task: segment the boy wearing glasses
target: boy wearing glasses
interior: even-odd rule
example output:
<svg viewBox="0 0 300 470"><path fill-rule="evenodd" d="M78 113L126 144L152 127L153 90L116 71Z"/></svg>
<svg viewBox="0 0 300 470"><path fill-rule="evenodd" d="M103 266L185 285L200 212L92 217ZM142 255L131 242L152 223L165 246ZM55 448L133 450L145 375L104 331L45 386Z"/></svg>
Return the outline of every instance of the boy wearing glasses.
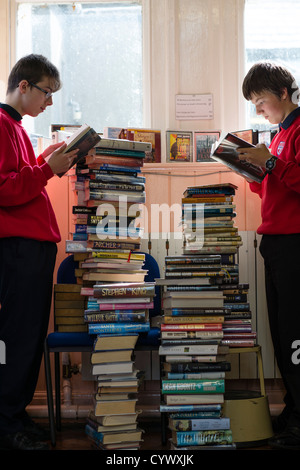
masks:
<svg viewBox="0 0 300 470"><path fill-rule="evenodd" d="M259 250L264 258L265 268L266 292L270 329L277 363L286 389L285 408L274 424L275 436L269 441L273 447L285 449L300 449L300 367L297 350L300 337L299 291L300 267L300 109L298 105L299 90L295 80L291 73L283 67L269 62L254 64L244 79L243 90L244 97L255 105L257 114L263 115L270 123L279 125L279 130L268 149L262 143L251 149L239 149L240 158L265 168L267 173L262 183L250 182L250 188L262 198L261 212L262 223L256 232L263 235Z"/></svg>
<svg viewBox="0 0 300 470"><path fill-rule="evenodd" d="M52 96L61 86L59 72L44 56L31 54L19 60L13 68L9 76L5 103L0 103L0 340L6 344L6 364L0 364L0 449L40 450L48 447L36 438L40 431L27 415L25 409L32 400L38 377L43 351L43 343L47 333L52 292L52 279L60 233L52 206L46 191L47 182L55 175L67 171L77 151L64 154L66 144L60 143L49 147L36 159L29 137L22 125L22 119L24 115L36 117L52 104Z"/></svg>

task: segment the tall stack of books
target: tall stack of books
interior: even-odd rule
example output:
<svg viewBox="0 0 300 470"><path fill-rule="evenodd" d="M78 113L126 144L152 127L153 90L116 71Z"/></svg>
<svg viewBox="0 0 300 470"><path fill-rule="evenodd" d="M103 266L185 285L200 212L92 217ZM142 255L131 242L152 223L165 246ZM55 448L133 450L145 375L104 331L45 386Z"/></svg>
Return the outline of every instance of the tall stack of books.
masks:
<svg viewBox="0 0 300 470"><path fill-rule="evenodd" d="M238 228L234 226L235 208L233 201L236 187L231 184L187 187L182 200L183 254L179 256L166 256L165 261L165 279L160 281L165 290L163 296L163 318L161 326L161 344L159 352L163 357L162 396L163 402L160 411L169 413L169 427L172 431L171 448L195 447L201 449L212 446L219 448L233 448L230 420L222 415L222 407L225 391L225 374L231 367L227 355L230 347L236 344L232 332L251 316L247 299L248 286L239 284L239 269L236 259L238 248L242 243Z"/></svg>
<svg viewBox="0 0 300 470"><path fill-rule="evenodd" d="M87 307L84 313L84 318L89 333L95 337L94 347L91 357L91 373L95 380L96 387L93 406L86 427L86 433L98 449L132 449L139 448L143 433L137 426L136 396L139 383L139 373L135 370L134 357L134 349L139 333L150 330L148 314L153 302L154 285L149 286L144 282L147 271L143 268L145 255L135 251L140 249L142 231L136 222L141 212L139 204L145 202L145 179L140 174L146 151L151 144L120 139L106 139L102 138L85 159L76 165L76 175L71 178L77 197L77 205L73 207L73 212L75 228L71 238L66 244L66 251L74 254L74 259L79 263L76 271L77 283L81 285L81 294L87 297Z"/></svg>
<svg viewBox="0 0 300 470"><path fill-rule="evenodd" d="M87 303L87 298L81 295L81 286L76 284L56 284L54 287L54 318L56 331L61 332L87 332L87 326L84 318L84 314Z"/></svg>
<svg viewBox="0 0 300 470"><path fill-rule="evenodd" d="M232 347L249 347L254 346L256 339L256 333L252 331L251 317L252 318L248 297L249 285L239 283L239 267L237 261L238 248L242 245L242 240L234 221L236 215L235 210L235 205L233 200L237 187L230 183L191 187L187 188L182 199L183 213L183 231L185 243L183 253L191 255L214 255L219 254L221 258L221 269L224 273L223 279L215 279L215 283L224 296L224 306L227 310L223 325L223 344Z"/></svg>
<svg viewBox="0 0 300 470"><path fill-rule="evenodd" d="M176 280L168 282L166 274L165 285L166 290L163 296L163 318L161 326L161 345L158 353L163 356L162 367L162 397L161 412L169 413L169 427L172 431L171 448L176 449L188 448L203 449L213 445L219 448L232 445L232 434L230 428L230 420L222 416L222 406L224 402L225 384L225 371L230 370L230 363L226 361L227 347L221 344L223 334L222 327L225 312L223 294L217 290L209 290L210 284L205 283L213 278L199 276L196 282L182 286L176 284ZM188 264L190 257L182 256L181 262ZM199 257L198 262L203 262L205 258ZM167 263L172 262L169 257Z"/></svg>

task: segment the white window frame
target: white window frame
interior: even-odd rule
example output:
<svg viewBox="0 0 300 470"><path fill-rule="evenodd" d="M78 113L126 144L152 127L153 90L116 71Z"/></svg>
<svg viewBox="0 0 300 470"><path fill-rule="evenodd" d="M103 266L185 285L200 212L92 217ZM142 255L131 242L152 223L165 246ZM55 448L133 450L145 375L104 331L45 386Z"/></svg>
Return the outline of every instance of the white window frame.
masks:
<svg viewBox="0 0 300 470"><path fill-rule="evenodd" d="M149 0L80 0L77 1L57 0L44 1L40 0L8 0L10 21L9 48L9 70L16 61L16 44L17 22L17 14L18 4L22 3L51 4L74 4L76 7L76 3L101 3L105 4L122 2L140 4L142 7L142 22L143 36L142 40L143 64L142 76L143 90L143 127L150 127L151 118L150 79L150 28L150 12Z"/></svg>

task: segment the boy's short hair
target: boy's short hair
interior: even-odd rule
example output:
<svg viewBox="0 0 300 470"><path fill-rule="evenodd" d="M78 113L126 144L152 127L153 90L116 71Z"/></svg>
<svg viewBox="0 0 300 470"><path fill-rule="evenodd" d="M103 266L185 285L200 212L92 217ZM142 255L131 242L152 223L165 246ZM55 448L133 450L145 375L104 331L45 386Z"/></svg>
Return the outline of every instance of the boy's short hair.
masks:
<svg viewBox="0 0 300 470"><path fill-rule="evenodd" d="M246 100L251 100L252 95L267 91L272 93L281 98L283 89L286 88L291 100L296 103L298 102L299 94L299 89L294 77L289 70L284 67L272 62L263 61L255 64L251 67L244 79L242 89L243 94Z"/></svg>
<svg viewBox="0 0 300 470"><path fill-rule="evenodd" d="M11 71L8 80L7 93L13 92L17 88L19 84L22 80L26 80L34 84L38 83L40 81L45 77L49 77L51 81L51 88L53 92L57 91L61 88L61 84L60 75L58 70L47 58L42 55L35 54L31 54L21 58L14 66Z"/></svg>

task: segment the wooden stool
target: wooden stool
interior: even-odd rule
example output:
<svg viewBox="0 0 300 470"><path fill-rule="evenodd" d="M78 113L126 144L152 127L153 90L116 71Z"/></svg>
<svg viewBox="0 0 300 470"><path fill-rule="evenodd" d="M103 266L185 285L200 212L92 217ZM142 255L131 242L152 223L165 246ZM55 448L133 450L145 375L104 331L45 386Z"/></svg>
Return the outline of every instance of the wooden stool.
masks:
<svg viewBox="0 0 300 470"><path fill-rule="evenodd" d="M257 357L259 379L260 381L260 392L242 391L234 391L225 393L225 399L223 407L223 414L230 419L230 425L233 436L233 440L239 448L254 445L263 445L273 435L268 400L265 390L263 367L261 351L261 347L258 345L254 347L244 348L230 348L229 354L252 353L256 353Z"/></svg>

